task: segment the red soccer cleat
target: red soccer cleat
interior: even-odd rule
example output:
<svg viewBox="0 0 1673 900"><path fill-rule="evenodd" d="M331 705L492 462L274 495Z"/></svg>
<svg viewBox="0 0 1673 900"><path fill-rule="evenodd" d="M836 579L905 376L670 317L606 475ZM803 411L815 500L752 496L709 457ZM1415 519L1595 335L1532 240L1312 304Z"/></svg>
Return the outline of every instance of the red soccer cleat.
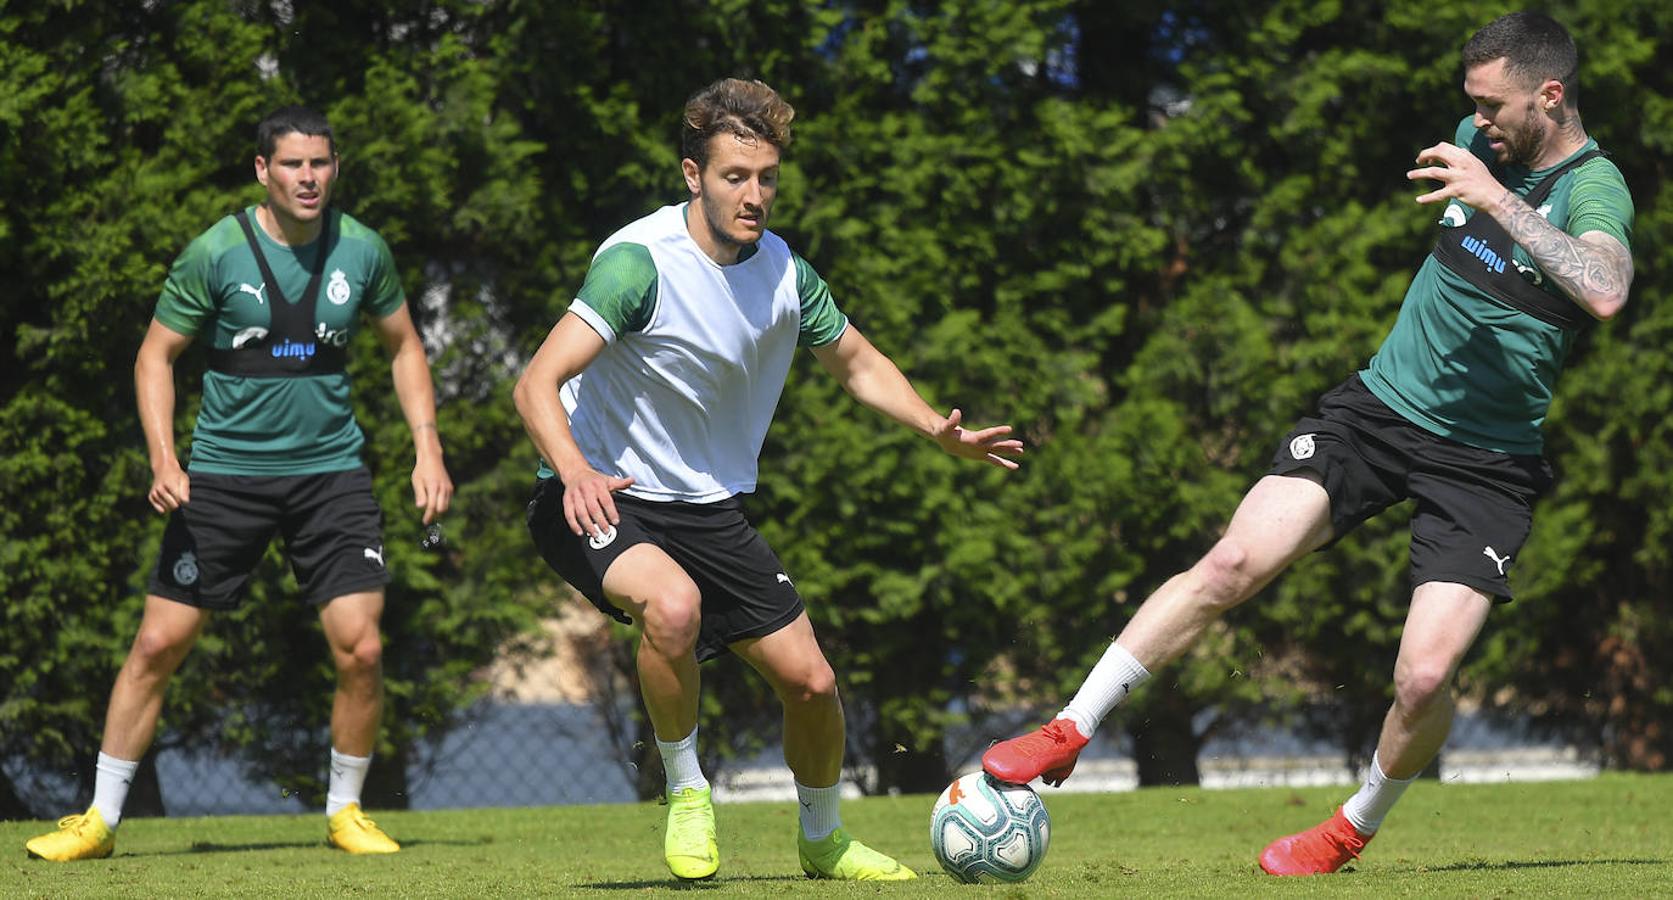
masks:
<svg viewBox="0 0 1673 900"><path fill-rule="evenodd" d="M1361 835L1338 807L1332 817L1310 829L1275 840L1264 849L1259 858L1259 866L1270 875L1297 876L1334 873L1351 860L1356 859L1374 835Z"/></svg>
<svg viewBox="0 0 1673 900"><path fill-rule="evenodd" d="M1057 718L1034 732L995 744L984 753L982 760L984 770L998 780L1012 783L1025 784L1038 776L1052 786L1061 785L1072 773L1080 752L1089 743L1071 719Z"/></svg>

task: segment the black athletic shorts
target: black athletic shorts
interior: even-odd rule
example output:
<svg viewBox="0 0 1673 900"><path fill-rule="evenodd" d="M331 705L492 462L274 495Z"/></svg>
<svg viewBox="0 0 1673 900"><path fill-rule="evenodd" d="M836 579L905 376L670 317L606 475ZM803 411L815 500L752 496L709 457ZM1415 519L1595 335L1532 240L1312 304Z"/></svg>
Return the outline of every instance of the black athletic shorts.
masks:
<svg viewBox="0 0 1673 900"><path fill-rule="evenodd" d="M150 593L198 607L219 610L235 608L243 598L251 573L276 534L281 535L304 601L315 606L342 595L380 589L390 580L383 560L382 513L373 496L370 471L363 467L347 471L297 476L249 476L189 473L190 502L173 511L166 528L158 561L149 583Z"/></svg>
<svg viewBox="0 0 1673 900"><path fill-rule="evenodd" d="M1368 390L1356 374L1320 398L1318 416L1302 418L1284 440L1273 460L1270 474L1287 475L1306 469L1319 475L1330 498L1334 542L1372 516L1405 499L1415 498L1410 555L1413 587L1435 581L1462 583L1504 602L1511 599L1507 576L1512 561L1531 529L1533 503L1552 485L1552 472L1541 456L1507 454L1474 447L1433 434L1396 413Z"/></svg>
<svg viewBox="0 0 1673 900"><path fill-rule="evenodd" d="M648 501L617 493L613 498L621 521L603 539L573 534L563 516L563 484L556 477L541 479L527 508L527 523L539 552L552 568L602 612L630 625L633 619L607 599L601 582L610 566L629 547L648 542L663 550L692 578L701 593L701 625L695 656L700 663L720 656L735 641L765 636L788 626L804 611L804 603L775 553L747 521L738 497L707 504Z"/></svg>

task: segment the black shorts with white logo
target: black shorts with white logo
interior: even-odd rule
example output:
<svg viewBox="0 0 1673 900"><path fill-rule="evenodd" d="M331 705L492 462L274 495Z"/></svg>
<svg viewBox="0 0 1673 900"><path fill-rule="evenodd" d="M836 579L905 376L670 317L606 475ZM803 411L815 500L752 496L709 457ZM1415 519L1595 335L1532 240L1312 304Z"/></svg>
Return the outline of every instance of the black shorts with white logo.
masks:
<svg viewBox="0 0 1673 900"><path fill-rule="evenodd" d="M276 534L281 535L304 601L315 606L342 595L381 589L390 579L383 560L382 514L373 496L370 472L362 467L348 471L294 476L250 476L195 473L189 475L190 502L174 510L166 527L158 562L149 582L150 593L198 607L219 610L236 608L245 593L251 573Z"/></svg>
<svg viewBox="0 0 1673 900"><path fill-rule="evenodd" d="M739 497L706 504L648 501L618 493L613 498L621 521L602 538L574 535L565 520L562 505L564 486L557 478L541 479L527 508L527 523L538 550L551 567L601 611L628 625L633 619L606 598L602 583L607 570L622 553L636 545L649 542L662 550L690 576L701 593L701 626L695 654L700 663L717 657L736 641L768 635L790 625L804 610L803 601L774 551L746 520Z"/></svg>
<svg viewBox="0 0 1673 900"><path fill-rule="evenodd" d="M1533 504L1552 484L1552 472L1541 456L1508 454L1477 448L1433 434L1396 413L1368 390L1357 374L1321 397L1317 416L1302 418L1280 445L1269 473L1284 476L1306 469L1319 475L1330 498L1333 542L1385 508L1410 498L1418 501L1411 520L1411 550L1412 586L1438 581L1466 584L1504 602L1511 598L1507 576L1513 557L1518 553L1531 528Z"/></svg>

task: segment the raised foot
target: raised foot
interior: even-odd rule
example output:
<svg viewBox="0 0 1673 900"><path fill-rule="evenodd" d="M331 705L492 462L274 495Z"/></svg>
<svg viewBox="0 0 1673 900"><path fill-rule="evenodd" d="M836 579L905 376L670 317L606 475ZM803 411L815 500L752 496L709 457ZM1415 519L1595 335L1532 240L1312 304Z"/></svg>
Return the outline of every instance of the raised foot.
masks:
<svg viewBox="0 0 1673 900"><path fill-rule="evenodd" d="M1061 785L1071 774L1088 740L1071 720L1059 717L1033 732L995 744L984 753L982 760L984 770L998 780L1024 785L1037 777L1054 786Z"/></svg>

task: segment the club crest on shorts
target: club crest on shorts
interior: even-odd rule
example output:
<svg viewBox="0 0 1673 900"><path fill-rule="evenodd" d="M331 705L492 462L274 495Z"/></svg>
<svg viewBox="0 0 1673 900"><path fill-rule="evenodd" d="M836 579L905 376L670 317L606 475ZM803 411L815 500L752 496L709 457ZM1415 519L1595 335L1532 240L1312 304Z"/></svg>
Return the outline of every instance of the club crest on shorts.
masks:
<svg viewBox="0 0 1673 900"><path fill-rule="evenodd" d="M188 551L183 553L176 561L172 569L172 574L176 583L182 586L189 586L195 584L199 578L200 572L195 556L192 552Z"/></svg>
<svg viewBox="0 0 1673 900"><path fill-rule="evenodd" d="M351 293L351 287L348 282L345 273L340 269L335 269L331 274L326 290L327 298L335 305L342 305L350 299Z"/></svg>
<svg viewBox="0 0 1673 900"><path fill-rule="evenodd" d="M610 545L617 537L617 529L613 526L608 526L605 531L594 533L588 537L588 544L591 549L596 550L601 550Z"/></svg>
<svg viewBox="0 0 1673 900"><path fill-rule="evenodd" d="M1308 433L1296 437L1289 443L1289 451L1292 457L1297 460L1305 460L1311 458L1315 452L1315 433Z"/></svg>

